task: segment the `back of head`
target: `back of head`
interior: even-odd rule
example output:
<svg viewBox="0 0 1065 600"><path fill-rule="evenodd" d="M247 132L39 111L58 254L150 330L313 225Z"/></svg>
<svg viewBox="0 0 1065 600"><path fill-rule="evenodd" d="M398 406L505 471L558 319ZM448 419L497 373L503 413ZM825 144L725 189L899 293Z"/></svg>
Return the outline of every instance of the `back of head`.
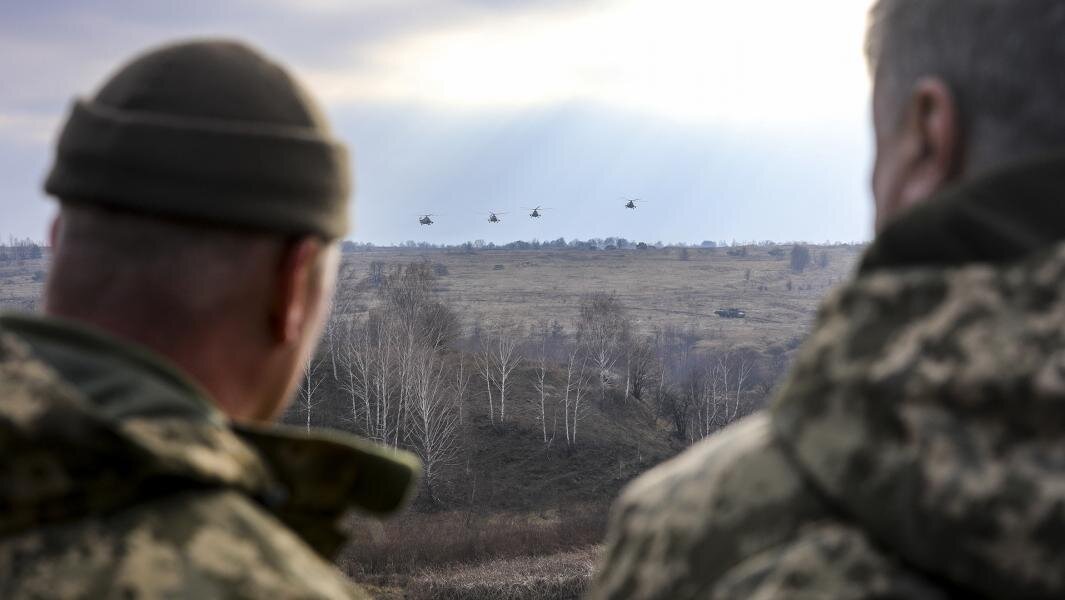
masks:
<svg viewBox="0 0 1065 600"><path fill-rule="evenodd" d="M928 76L940 78L948 84L961 111L963 131L971 163L984 168L1016 157L1065 147L1065 78L1061 74L1065 59L1065 4L1056 0L879 0L871 11L867 53L878 91L888 106L900 111L911 88L918 79Z"/></svg>
<svg viewBox="0 0 1065 600"><path fill-rule="evenodd" d="M73 203L64 205L55 243L56 252L46 288L45 309L51 314L82 320L137 340L157 349L172 349L202 341L201 332L236 325L236 317L265 319L262 301L267 295L273 269L282 257L284 241L271 234L215 227L105 208Z"/></svg>
<svg viewBox="0 0 1065 600"><path fill-rule="evenodd" d="M299 303L328 293L332 278L321 285L317 265L335 253L332 242L346 231L350 184L346 149L332 138L325 118L301 86L280 66L243 44L227 41L196 41L163 47L138 56L110 78L92 99L77 100L62 132L45 190L62 202L45 304L48 313L89 323L159 351L204 380L213 377L211 360L233 364L240 355L247 374L264 368L260 362L283 351L286 371L314 341L321 311ZM279 311L299 319L300 325L278 334Z"/></svg>

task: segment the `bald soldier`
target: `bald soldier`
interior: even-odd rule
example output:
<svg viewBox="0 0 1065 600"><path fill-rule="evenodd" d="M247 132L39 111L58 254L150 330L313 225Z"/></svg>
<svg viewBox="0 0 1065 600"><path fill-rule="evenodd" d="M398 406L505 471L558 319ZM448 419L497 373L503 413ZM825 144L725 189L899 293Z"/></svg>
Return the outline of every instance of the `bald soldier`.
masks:
<svg viewBox="0 0 1065 600"><path fill-rule="evenodd" d="M594 599L781 598L1059 598L1065 595L1065 109L1065 4L1057 0L880 0L872 10L867 45L874 86L876 238L861 262L855 278L828 299L789 376L769 410L735 424L637 480L615 505L604 560L589 597Z"/></svg>
<svg viewBox="0 0 1065 600"><path fill-rule="evenodd" d="M419 467L410 455L388 452L341 433L306 434L269 424L285 409L326 317L338 263L337 239L346 231L349 190L348 157L312 100L284 69L247 46L220 40L171 45L139 56L109 79L93 98L76 101L63 129L45 190L60 201L52 236L53 257L41 316L0 316L0 598L364 598L329 562L344 537L337 524L351 508L385 514L403 505Z"/></svg>

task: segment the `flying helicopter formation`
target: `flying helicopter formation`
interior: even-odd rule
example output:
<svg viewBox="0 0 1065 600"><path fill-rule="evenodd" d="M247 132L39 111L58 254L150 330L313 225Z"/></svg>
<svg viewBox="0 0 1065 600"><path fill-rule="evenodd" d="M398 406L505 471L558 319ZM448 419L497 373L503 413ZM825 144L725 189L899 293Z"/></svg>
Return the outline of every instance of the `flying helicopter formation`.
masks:
<svg viewBox="0 0 1065 600"><path fill-rule="evenodd" d="M522 207L524 210L529 211L528 216L531 218L544 218L544 211L552 210L550 207L538 206L532 207ZM501 216L507 214L506 212L492 211L487 211L487 221L494 224L502 222ZM420 225L433 225L435 222L431 219L440 215L424 213L418 215L418 221ZM629 209L636 209L638 205L644 203L644 200L637 198L625 198L623 207Z"/></svg>

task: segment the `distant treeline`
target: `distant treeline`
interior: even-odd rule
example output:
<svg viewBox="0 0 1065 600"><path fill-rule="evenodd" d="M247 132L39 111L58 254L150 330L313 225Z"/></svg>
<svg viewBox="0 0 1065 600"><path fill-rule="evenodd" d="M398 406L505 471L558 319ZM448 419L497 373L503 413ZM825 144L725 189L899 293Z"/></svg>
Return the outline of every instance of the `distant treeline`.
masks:
<svg viewBox="0 0 1065 600"><path fill-rule="evenodd" d="M781 244L773 241L741 242L734 241L730 242L705 240L699 243L682 242L666 244L659 240L653 243L632 241L622 237L590 238L585 240L577 239L566 240L563 236L551 241L543 241L535 239L529 241L519 240L503 244L497 244L479 239L458 244L435 244L430 242L409 240L392 246L380 246L367 242L343 241L342 248L344 252L371 251L380 248L434 250L469 252L480 250L527 250L550 249L603 250L628 249L659 249L667 247L682 248L702 248L707 249L722 248L773 247ZM820 246L862 246L862 243L823 242Z"/></svg>
<svg viewBox="0 0 1065 600"><path fill-rule="evenodd" d="M0 262L25 260L42 258L44 246L28 238L22 239L17 239L13 237L9 237L7 244L0 244Z"/></svg>

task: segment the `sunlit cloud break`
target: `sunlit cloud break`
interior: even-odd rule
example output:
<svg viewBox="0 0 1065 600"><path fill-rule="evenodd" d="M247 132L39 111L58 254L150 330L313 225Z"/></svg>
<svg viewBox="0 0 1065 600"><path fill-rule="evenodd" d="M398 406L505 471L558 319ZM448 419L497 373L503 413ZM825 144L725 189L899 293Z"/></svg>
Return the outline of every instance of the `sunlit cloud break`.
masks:
<svg viewBox="0 0 1065 600"><path fill-rule="evenodd" d="M866 1L824 0L816 3L764 0L745 3L629 0L604 9L599 5L466 23L428 33L405 36L349 50L360 69L310 69L310 82L330 102L406 102L462 108L520 108L570 102L594 102L678 119L778 126L805 120L840 120L840 106L849 106L854 114L860 113L869 88L860 52Z"/></svg>

